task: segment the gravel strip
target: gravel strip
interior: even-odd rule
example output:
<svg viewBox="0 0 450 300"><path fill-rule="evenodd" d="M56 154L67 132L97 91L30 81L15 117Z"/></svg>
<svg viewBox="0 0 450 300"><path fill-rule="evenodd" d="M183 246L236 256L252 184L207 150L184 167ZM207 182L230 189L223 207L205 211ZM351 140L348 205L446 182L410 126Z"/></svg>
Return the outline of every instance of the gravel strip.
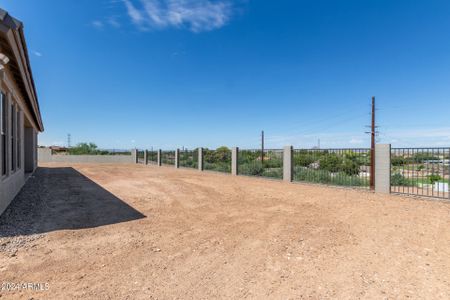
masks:
<svg viewBox="0 0 450 300"><path fill-rule="evenodd" d="M15 256L18 249L31 247L32 242L45 236L38 231L37 225L43 217L45 205L44 200L47 193L47 188L43 181L45 180L42 175L42 172L39 168L29 179L24 187L18 195L12 202L5 212L0 217L0 252L10 256Z"/></svg>

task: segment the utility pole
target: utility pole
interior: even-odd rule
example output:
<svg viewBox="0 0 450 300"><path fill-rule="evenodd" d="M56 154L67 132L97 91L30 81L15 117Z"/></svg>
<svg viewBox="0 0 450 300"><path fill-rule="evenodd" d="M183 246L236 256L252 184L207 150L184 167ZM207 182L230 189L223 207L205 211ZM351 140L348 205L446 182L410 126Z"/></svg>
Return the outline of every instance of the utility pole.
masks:
<svg viewBox="0 0 450 300"><path fill-rule="evenodd" d="M318 146L317 146L319 150L320 148L320 137L318 140Z"/></svg>
<svg viewBox="0 0 450 300"><path fill-rule="evenodd" d="M263 167L264 165L264 131L262 131L261 134L261 161Z"/></svg>
<svg viewBox="0 0 450 300"><path fill-rule="evenodd" d="M370 174L370 186L371 190L375 190L375 138L376 134L375 113L375 98L373 95L372 100L372 107L371 116L372 114L371 123L371 130L370 135L371 133L371 158L370 163L371 161Z"/></svg>
<svg viewBox="0 0 450 300"><path fill-rule="evenodd" d="M70 132L67 136L67 142L68 148L71 148L71 136Z"/></svg>

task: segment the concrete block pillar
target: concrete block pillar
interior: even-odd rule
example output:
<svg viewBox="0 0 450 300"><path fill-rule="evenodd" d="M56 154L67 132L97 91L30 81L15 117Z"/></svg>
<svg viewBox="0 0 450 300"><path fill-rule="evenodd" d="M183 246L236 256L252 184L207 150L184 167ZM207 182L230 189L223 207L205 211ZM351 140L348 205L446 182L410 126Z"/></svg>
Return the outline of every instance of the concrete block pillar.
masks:
<svg viewBox="0 0 450 300"><path fill-rule="evenodd" d="M198 148L198 169L201 171L203 171L203 148L199 147L201 148Z"/></svg>
<svg viewBox="0 0 450 300"><path fill-rule="evenodd" d="M238 164L239 148L237 147L233 147L232 150L231 168L231 171L232 175L237 176L238 174Z"/></svg>
<svg viewBox="0 0 450 300"><path fill-rule="evenodd" d="M162 165L161 156L162 158L162 153L161 149L158 149L157 154L157 165L160 166Z"/></svg>
<svg viewBox="0 0 450 300"><path fill-rule="evenodd" d="M148 150L145 150L144 153L144 164L147 165L148 165Z"/></svg>
<svg viewBox="0 0 450 300"><path fill-rule="evenodd" d="M132 152L132 161L137 164L138 162L138 150L136 149L132 149L131 154Z"/></svg>
<svg viewBox="0 0 450 300"><path fill-rule="evenodd" d="M387 194L390 193L391 177L391 144L377 144L375 147L375 192L379 193L383 193Z"/></svg>
<svg viewBox="0 0 450 300"><path fill-rule="evenodd" d="M293 147L291 146L286 146L284 147L283 156L283 180L287 182L292 182L293 177Z"/></svg>
<svg viewBox="0 0 450 300"><path fill-rule="evenodd" d="M175 152L175 164L174 162L175 168L179 168L179 157L180 153L179 149L176 149Z"/></svg>

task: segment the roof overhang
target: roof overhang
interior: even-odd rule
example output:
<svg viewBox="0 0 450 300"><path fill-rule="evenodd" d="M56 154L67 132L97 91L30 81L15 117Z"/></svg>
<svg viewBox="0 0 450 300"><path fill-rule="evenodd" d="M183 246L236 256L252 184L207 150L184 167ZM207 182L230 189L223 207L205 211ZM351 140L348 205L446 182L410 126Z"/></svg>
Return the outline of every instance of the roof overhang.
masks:
<svg viewBox="0 0 450 300"><path fill-rule="evenodd" d="M23 23L9 15L6 11L0 9L0 42L1 52L9 58L8 68L12 73L17 84L32 114L38 130L42 132L44 129L38 101L35 85L32 74L27 47L23 30Z"/></svg>

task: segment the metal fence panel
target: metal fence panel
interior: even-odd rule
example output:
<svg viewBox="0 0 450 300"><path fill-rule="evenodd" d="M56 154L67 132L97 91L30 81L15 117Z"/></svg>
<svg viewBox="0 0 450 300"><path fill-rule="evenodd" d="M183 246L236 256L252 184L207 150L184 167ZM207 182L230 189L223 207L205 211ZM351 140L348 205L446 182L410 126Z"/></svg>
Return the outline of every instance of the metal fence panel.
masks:
<svg viewBox="0 0 450 300"><path fill-rule="evenodd" d="M197 169L198 167L198 149L194 149L196 150L180 150L179 153L179 165L180 167L189 168L193 168Z"/></svg>
<svg viewBox="0 0 450 300"><path fill-rule="evenodd" d="M175 164L175 151L162 151L161 154L161 163L164 165L170 165L174 166Z"/></svg>
<svg viewBox="0 0 450 300"><path fill-rule="evenodd" d="M148 163L151 164L157 164L157 161L158 151L148 151Z"/></svg>
<svg viewBox="0 0 450 300"><path fill-rule="evenodd" d="M203 149L203 169L205 170L221 172L227 173L231 173L231 150L222 146L221 148L215 150Z"/></svg>
<svg viewBox="0 0 450 300"><path fill-rule="evenodd" d="M449 199L449 172L450 148L392 148L391 153L391 192L393 193Z"/></svg>
<svg viewBox="0 0 450 300"><path fill-rule="evenodd" d="M293 180L296 181L316 183L331 185L353 187L370 188L370 161L371 153L369 148L342 149L295 149L293 153Z"/></svg>
<svg viewBox="0 0 450 300"><path fill-rule="evenodd" d="M144 161L145 153L144 155L145 151L143 150L137 150L137 160L139 164L143 164L146 162Z"/></svg>
<svg viewBox="0 0 450 300"><path fill-rule="evenodd" d="M238 159L238 174L240 175L255 176L272 178L277 179L283 179L283 156L284 152L283 149L264 149L264 152L260 149L256 150L257 149L245 150L239 150Z"/></svg>

